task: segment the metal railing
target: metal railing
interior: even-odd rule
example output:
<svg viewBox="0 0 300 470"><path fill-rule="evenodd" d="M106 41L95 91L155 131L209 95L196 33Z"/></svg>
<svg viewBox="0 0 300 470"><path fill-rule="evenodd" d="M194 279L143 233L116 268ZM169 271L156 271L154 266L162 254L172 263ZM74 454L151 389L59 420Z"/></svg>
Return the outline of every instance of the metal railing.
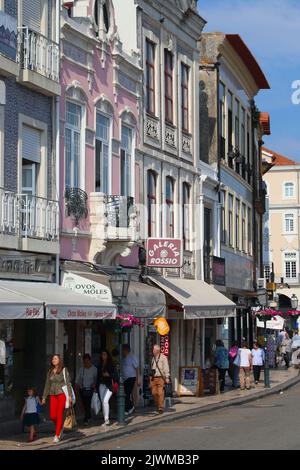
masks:
<svg viewBox="0 0 300 470"><path fill-rule="evenodd" d="M18 224L18 200L16 194L12 192L6 190L0 187L0 233L4 234L13 235L17 234Z"/></svg>
<svg viewBox="0 0 300 470"><path fill-rule="evenodd" d="M28 237L46 240L58 240L59 236L59 205L57 201L55 201L26 194L18 195L20 216L20 230L23 237Z"/></svg>
<svg viewBox="0 0 300 470"><path fill-rule="evenodd" d="M107 195L105 198L106 207L107 219L108 226L118 228L130 228L130 217L134 210L134 197L122 196Z"/></svg>
<svg viewBox="0 0 300 470"><path fill-rule="evenodd" d="M59 237L59 203L55 201L26 194L19 194L0 188L0 233L4 235L12 235L27 238L34 238L51 241L58 241Z"/></svg>
<svg viewBox="0 0 300 470"><path fill-rule="evenodd" d="M20 63L22 68L32 70L44 76L57 82L59 82L59 45L41 34L31 30L27 27L19 28L18 35L18 51L17 58Z"/></svg>

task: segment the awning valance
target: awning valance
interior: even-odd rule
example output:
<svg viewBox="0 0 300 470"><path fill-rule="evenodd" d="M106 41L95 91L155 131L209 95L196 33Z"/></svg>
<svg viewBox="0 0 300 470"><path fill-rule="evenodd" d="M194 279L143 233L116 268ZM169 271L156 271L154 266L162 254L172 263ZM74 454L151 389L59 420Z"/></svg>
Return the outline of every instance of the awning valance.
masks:
<svg viewBox="0 0 300 470"><path fill-rule="evenodd" d="M116 306L110 303L105 303L88 296L77 293L53 283L26 282L12 281L0 281L0 319L40 318L44 318L44 311L46 319L73 320L87 320L110 319L116 318Z"/></svg>
<svg viewBox="0 0 300 470"><path fill-rule="evenodd" d="M122 304L124 313L129 313L141 318L154 318L160 316L165 316L166 304L165 294L161 290L143 283L131 280L129 285L128 296L126 300ZM109 283L109 276L104 274L91 272L79 271L69 271L63 273L62 280L62 285L74 291L80 292L92 297L101 298L105 297L111 299L111 293Z"/></svg>
<svg viewBox="0 0 300 470"><path fill-rule="evenodd" d="M161 276L148 276L149 280L160 288L177 302L182 308L184 315L184 319L218 318L235 316L235 312L236 304L218 291L212 286L202 281L177 278L164 278ZM172 318L172 313L168 314L168 318Z"/></svg>

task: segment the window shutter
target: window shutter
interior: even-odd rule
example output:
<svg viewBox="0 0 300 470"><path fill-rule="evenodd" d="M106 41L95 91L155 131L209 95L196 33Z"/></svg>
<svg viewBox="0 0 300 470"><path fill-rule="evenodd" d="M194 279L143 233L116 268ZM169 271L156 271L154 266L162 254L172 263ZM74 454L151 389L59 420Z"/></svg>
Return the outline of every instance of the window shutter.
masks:
<svg viewBox="0 0 300 470"><path fill-rule="evenodd" d="M41 32L42 5L43 1L44 0L25 0L27 1L23 1L23 25L28 28L37 32Z"/></svg>
<svg viewBox="0 0 300 470"><path fill-rule="evenodd" d="M41 159L41 131L27 125L23 125L22 153L22 158L35 163L40 163Z"/></svg>

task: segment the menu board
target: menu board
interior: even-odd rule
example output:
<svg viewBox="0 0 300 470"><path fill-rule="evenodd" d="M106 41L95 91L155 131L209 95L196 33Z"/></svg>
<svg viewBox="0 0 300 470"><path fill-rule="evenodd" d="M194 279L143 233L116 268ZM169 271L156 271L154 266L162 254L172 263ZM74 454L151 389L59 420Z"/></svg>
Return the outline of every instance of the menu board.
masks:
<svg viewBox="0 0 300 470"><path fill-rule="evenodd" d="M202 369L199 367L190 366L192 367L185 366L187 367L179 367L179 375L178 396L203 396L203 390Z"/></svg>

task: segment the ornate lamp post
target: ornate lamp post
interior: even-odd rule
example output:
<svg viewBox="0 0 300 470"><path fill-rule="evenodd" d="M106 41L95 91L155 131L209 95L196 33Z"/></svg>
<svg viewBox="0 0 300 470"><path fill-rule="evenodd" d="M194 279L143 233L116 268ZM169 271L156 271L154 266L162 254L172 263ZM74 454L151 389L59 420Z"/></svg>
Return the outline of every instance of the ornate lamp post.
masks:
<svg viewBox="0 0 300 470"><path fill-rule="evenodd" d="M119 266L114 273L110 277L109 281L113 299L117 302L118 313L121 314L122 310L122 302L127 298L130 281L130 279L125 271ZM125 424L125 402L124 383L122 375L122 369L121 365L122 361L122 340L123 342L122 331L119 334L119 386L117 398L118 410L118 420L119 424Z"/></svg>
<svg viewBox="0 0 300 470"><path fill-rule="evenodd" d="M294 293L291 297L291 305L293 310L297 310L298 306L298 299L296 295Z"/></svg>

